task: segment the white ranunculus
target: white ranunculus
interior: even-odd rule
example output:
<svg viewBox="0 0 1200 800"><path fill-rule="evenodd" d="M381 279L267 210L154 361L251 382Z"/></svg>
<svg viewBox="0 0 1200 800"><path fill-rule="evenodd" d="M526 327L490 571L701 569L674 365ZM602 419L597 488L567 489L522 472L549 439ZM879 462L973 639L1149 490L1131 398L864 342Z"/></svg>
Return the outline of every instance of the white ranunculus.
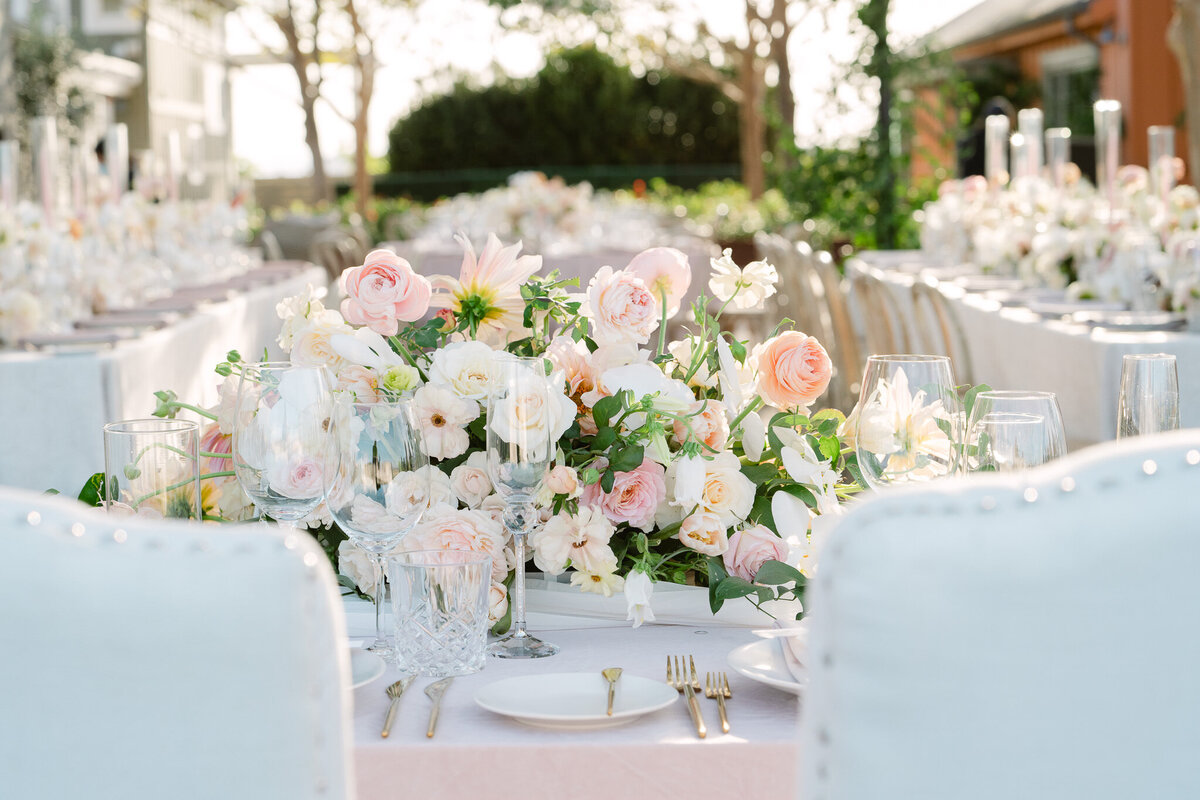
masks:
<svg viewBox="0 0 1200 800"><path fill-rule="evenodd" d="M649 576L642 572L634 570L628 573L625 579L624 590L627 602L627 620L632 621L634 628L640 627L644 622L655 622L655 616L651 608L650 603L654 588L654 583Z"/></svg>
<svg viewBox="0 0 1200 800"><path fill-rule="evenodd" d="M451 488L460 501L468 508L474 509L479 507L485 498L491 494L493 488L487 470L487 454L481 451L473 452L462 464L453 469L449 477Z"/></svg>
<svg viewBox="0 0 1200 800"><path fill-rule="evenodd" d="M430 382L448 385L460 397L473 400L482 400L490 393L495 373L498 352L480 341L464 341L450 343L434 352L428 374Z"/></svg>

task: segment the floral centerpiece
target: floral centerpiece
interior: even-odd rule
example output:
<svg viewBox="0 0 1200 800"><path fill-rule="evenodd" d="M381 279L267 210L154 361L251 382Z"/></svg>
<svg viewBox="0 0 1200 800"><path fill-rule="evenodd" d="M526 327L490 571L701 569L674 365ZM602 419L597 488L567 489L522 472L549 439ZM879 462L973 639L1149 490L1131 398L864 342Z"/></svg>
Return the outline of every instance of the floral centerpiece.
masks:
<svg viewBox="0 0 1200 800"><path fill-rule="evenodd" d="M338 309L325 307L322 291L309 290L278 304L282 327L278 341L293 363L326 366L345 402L411 397L431 461L427 512L400 547L468 549L489 554L495 563L491 616L498 630L505 627L513 552L501 522L503 503L492 489L485 458L487 397L492 373L502 353L548 358L561 403L553 410L557 452L538 504L540 523L528 537L535 567L551 575L565 574L580 591L610 595L624 590L633 624L654 619L650 598L656 581L708 585L713 611L730 598L747 596L754 602L800 599L823 523L857 487L854 454L838 437L844 416L835 409L809 413L828 385L832 365L821 343L782 320L768 340L752 345L720 329L726 308L754 309L775 291L776 269L762 261L739 267L727 254L712 261L711 293L688 308L684 335L669 342L667 334L692 279L686 256L672 248L651 248L620 269L601 265L585 288L541 272L542 259L491 236L480 253L462 236L464 255L459 275L423 277L391 251L377 250L340 279L345 296ZM219 409L189 407L169 392L158 392L161 417L189 408L210 418L202 443L212 483L202 492L206 516L242 519L253 513L227 468L241 359L233 353L217 370L225 376ZM347 583L374 592L365 559L334 530L323 506L308 521Z"/></svg>

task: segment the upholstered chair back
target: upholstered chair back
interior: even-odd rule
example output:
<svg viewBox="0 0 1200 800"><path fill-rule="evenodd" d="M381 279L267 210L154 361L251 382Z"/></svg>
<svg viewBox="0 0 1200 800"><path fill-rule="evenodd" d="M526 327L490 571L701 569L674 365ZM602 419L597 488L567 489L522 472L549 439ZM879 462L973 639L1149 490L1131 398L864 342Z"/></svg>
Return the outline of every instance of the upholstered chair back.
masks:
<svg viewBox="0 0 1200 800"><path fill-rule="evenodd" d="M71 501L13 489L0 489L0 785L0 796L43 800L242 799L352 798L349 668L344 618L334 576L326 558L307 533L278 531L264 526L227 526L109 517Z"/></svg>
<svg viewBox="0 0 1200 800"><path fill-rule="evenodd" d="M1094 447L1020 477L986 476L881 493L856 505L829 537L810 594L811 628L807 656L811 679L802 706L802 795L805 800L877 800L884 797L935 800L1200 798L1200 431L1186 431Z"/></svg>

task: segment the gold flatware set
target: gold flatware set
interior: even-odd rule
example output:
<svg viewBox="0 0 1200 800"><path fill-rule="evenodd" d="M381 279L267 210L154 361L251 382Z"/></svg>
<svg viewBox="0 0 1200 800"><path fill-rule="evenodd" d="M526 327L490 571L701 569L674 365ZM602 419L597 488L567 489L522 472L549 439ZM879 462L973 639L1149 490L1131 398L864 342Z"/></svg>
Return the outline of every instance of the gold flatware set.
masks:
<svg viewBox="0 0 1200 800"><path fill-rule="evenodd" d="M704 722L697 693L702 689L692 655L675 657L667 656L666 683L684 695L698 738L704 739L707 735L707 728ZM716 699L723 733L730 731L725 701L733 696L724 672L714 673L706 673L707 682L704 691L707 698Z"/></svg>
<svg viewBox="0 0 1200 800"><path fill-rule="evenodd" d="M426 734L427 738L433 738L437 725L442 699L448 687L454 681L454 675L436 681L425 688L425 693L433 703L428 722ZM388 738L402 697L416 676L406 676L388 686L386 692L391 701L385 719L381 734L381 738Z"/></svg>

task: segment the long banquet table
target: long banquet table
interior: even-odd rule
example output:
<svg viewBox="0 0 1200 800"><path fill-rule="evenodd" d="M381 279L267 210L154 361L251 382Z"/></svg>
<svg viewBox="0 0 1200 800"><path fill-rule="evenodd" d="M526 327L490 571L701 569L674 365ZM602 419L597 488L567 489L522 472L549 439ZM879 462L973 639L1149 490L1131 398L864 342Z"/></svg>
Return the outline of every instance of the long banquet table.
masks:
<svg viewBox="0 0 1200 800"><path fill-rule="evenodd" d="M1179 377L1181 422L1182 427L1200 427L1200 335L1188 332L1110 330L1056 319L1047 319L1022 307L1008 307L980 292L967 292L950 279L938 281L937 287L960 324L971 363L973 383L986 383L996 389L1052 391L1059 397L1069 445L1073 448L1110 440L1115 436L1122 359L1125 354L1162 352L1176 354ZM868 270L888 288L906 323L910 340L920 342L911 287L929 265L919 252L859 253L859 260L848 262L848 269Z"/></svg>
<svg viewBox="0 0 1200 800"><path fill-rule="evenodd" d="M273 348L280 324L275 310L279 300L303 290L307 284L324 287L328 280L324 269L295 261L287 271L279 263L264 265L282 276L269 283L231 292L225 300L200 305L166 326L108 346L77 347L67 346L39 351L0 351L0 417L6 421L5 447L0 454L0 484L40 490L52 488L74 494L90 474L104 469L102 425L116 420L149 417L155 406L154 391L173 389L183 401L205 406L216 404L219 378L212 370L234 348L249 359L261 356L264 348Z"/></svg>
<svg viewBox="0 0 1200 800"><path fill-rule="evenodd" d="M384 689L400 676L395 668L354 692L355 766L360 800L387 800L412 797L559 800L739 797L795 797L798 766L798 698L747 679L730 670L725 659L732 649L757 639L745 628L710 625L648 625L632 630L625 621L605 621L530 612L530 630L562 647L557 656L531 661L507 661L488 657L482 672L457 678L445 695L435 738L427 739L425 731L431 704L422 691L433 679L420 678L407 690L389 738L381 739L380 731L389 702ZM475 705L473 695L480 687L509 676L594 671L602 695L601 669L620 665L625 673L663 681L668 655L693 654L698 672L725 670L733 693L728 705L731 733L721 734L715 701L699 697L709 736L698 740L682 697L666 708L618 727L567 731L535 728L495 715ZM352 639L368 634L374 619L361 601L348 600L348 622Z"/></svg>

